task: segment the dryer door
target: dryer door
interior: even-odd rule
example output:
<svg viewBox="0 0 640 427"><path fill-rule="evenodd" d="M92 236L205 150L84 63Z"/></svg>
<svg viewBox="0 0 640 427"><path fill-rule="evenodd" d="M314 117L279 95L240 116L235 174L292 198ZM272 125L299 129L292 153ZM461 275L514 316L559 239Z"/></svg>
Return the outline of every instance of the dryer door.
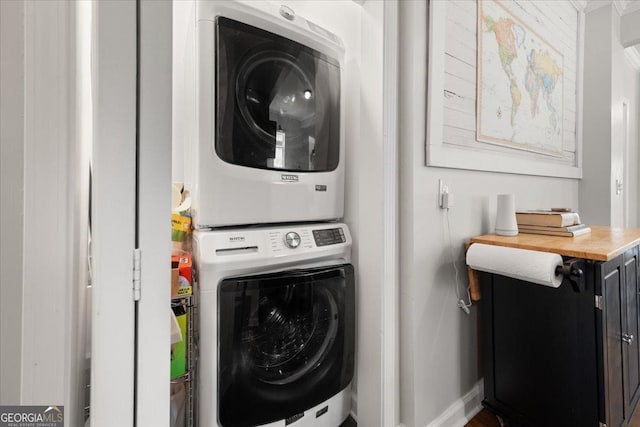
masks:
<svg viewBox="0 0 640 427"><path fill-rule="evenodd" d="M353 267L349 264L335 266L291 271L272 274L225 279L219 289L219 318L218 415L221 426L254 426L289 418L325 401L349 385L353 377L354 363L355 304Z"/></svg>
<svg viewBox="0 0 640 427"><path fill-rule="evenodd" d="M220 158L228 163L255 168L302 172L323 172L335 170L339 161L340 125L340 70L338 62L312 49L277 35L225 17L218 17L216 21L216 128L215 151Z"/></svg>

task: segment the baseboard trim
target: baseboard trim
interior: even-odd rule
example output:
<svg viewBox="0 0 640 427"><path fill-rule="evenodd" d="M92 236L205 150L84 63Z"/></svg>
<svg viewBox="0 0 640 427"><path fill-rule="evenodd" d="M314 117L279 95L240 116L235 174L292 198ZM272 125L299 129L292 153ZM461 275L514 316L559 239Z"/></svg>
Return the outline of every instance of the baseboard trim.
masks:
<svg viewBox="0 0 640 427"><path fill-rule="evenodd" d="M442 413L434 420L427 425L427 427L462 427L472 419L482 408L481 404L483 397L483 381L481 378L474 386L471 390L462 397L454 402Z"/></svg>

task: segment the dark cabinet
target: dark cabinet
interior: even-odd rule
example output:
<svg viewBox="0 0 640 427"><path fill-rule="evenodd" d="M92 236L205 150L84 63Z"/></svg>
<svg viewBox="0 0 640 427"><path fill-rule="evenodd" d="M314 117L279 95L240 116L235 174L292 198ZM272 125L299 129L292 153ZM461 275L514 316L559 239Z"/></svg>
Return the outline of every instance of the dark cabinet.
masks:
<svg viewBox="0 0 640 427"><path fill-rule="evenodd" d="M623 258L622 255L613 260L595 265L596 275L596 295L602 295L602 298L596 297L597 314L598 350L598 364L601 370L599 374L603 391L602 397L599 402L601 420L611 427L625 426L625 408L623 370L623 357L622 336L624 328L623 322L624 283Z"/></svg>
<svg viewBox="0 0 640 427"><path fill-rule="evenodd" d="M602 295L602 299L598 300L597 322L603 324L597 340L603 344L598 348L599 364L602 368L602 381L604 388L603 399L600 403L602 416L608 426L625 426L630 419L640 396L640 347L638 341L639 326L638 269L638 248L636 247L610 261L595 264L596 278L596 295Z"/></svg>
<svg viewBox="0 0 640 427"><path fill-rule="evenodd" d="M625 403L628 414L635 407L640 397L640 327L639 309L640 305L639 290L638 270L639 260L639 249L635 248L624 254L625 289L624 324L627 330L623 332L622 340L623 342L623 367L627 367L624 377L626 380L625 394L626 398Z"/></svg>
<svg viewBox="0 0 640 427"><path fill-rule="evenodd" d="M607 262L580 260L575 263L584 273L578 283L571 284L567 279L556 289L485 272L481 276L482 295L481 305L481 355L484 374L485 392L484 406L503 416L513 427L570 427L627 426L640 397L640 343L638 246Z"/></svg>

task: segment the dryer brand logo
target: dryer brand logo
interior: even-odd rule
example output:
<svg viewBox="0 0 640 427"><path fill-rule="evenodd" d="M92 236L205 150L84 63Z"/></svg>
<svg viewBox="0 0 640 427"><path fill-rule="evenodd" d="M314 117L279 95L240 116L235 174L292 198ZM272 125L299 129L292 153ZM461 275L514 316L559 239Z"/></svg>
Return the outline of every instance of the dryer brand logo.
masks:
<svg viewBox="0 0 640 427"><path fill-rule="evenodd" d="M288 174L283 174L281 175L281 179L282 181L291 182L298 182L299 180L298 175Z"/></svg>
<svg viewBox="0 0 640 427"><path fill-rule="evenodd" d="M230 238L229 236L229 241L232 242L241 242L245 241L245 237L243 236L231 236Z"/></svg>

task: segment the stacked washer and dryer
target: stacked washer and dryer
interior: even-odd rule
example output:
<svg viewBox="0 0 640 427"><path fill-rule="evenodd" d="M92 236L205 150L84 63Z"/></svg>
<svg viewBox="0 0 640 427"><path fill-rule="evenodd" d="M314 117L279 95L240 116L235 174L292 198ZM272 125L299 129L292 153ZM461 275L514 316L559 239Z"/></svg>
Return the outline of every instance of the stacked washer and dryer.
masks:
<svg viewBox="0 0 640 427"><path fill-rule="evenodd" d="M298 16L291 9L264 2L242 2L196 1L196 94L197 136L193 153L193 189L194 252L198 285L199 339L197 417L199 426L313 426L338 427L349 415L351 404L350 386L354 371L355 315L354 269L350 262L351 238L347 226L339 221L343 216L344 194L344 126L341 85L344 49L338 36Z"/></svg>

